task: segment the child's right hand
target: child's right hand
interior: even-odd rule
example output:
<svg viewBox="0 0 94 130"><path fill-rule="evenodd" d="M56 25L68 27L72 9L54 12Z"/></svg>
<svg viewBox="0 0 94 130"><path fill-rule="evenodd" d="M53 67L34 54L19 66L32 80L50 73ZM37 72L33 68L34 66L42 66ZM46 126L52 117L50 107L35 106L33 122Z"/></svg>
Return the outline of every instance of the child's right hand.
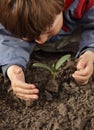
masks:
<svg viewBox="0 0 94 130"><path fill-rule="evenodd" d="M14 93L20 98L26 100L31 100L32 101L38 99L38 95L39 91L35 86L36 85L32 84L25 83L25 78L22 68L16 65L13 65L9 67L7 71L7 74L11 82L11 86L13 90Z"/></svg>

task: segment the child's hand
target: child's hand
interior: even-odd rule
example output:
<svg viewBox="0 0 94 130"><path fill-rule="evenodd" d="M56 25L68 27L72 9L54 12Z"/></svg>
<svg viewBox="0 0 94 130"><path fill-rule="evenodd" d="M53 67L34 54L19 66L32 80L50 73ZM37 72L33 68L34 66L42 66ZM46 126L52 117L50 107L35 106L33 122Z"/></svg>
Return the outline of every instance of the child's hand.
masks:
<svg viewBox="0 0 94 130"><path fill-rule="evenodd" d="M89 79L93 73L93 69L94 59L94 53L90 51L86 51L85 53L80 56L77 66L77 70L72 74L74 75L72 75L74 79L75 79L77 83L84 85L88 83Z"/></svg>
<svg viewBox="0 0 94 130"><path fill-rule="evenodd" d="M11 86L13 90L14 93L20 98L26 100L33 100L38 99L38 95L39 91L35 86L36 85L25 83L25 78L22 68L16 65L13 65L9 67L7 71L7 74L11 82Z"/></svg>

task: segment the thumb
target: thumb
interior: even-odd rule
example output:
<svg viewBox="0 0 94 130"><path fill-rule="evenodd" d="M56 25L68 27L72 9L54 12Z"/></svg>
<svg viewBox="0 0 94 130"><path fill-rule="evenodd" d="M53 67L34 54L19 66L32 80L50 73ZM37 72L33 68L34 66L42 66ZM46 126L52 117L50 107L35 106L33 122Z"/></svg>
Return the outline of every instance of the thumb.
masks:
<svg viewBox="0 0 94 130"><path fill-rule="evenodd" d="M87 63L86 60L87 59L81 58L80 58L77 65L77 70L80 70L85 68Z"/></svg>

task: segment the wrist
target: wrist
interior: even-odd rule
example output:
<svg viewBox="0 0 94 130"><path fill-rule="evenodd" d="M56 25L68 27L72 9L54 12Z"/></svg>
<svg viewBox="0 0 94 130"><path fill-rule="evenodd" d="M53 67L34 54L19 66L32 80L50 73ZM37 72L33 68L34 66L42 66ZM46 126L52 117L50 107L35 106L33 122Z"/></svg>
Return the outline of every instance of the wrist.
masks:
<svg viewBox="0 0 94 130"><path fill-rule="evenodd" d="M12 80L14 73L17 72L18 69L21 69L22 71L22 68L16 65L10 65L12 66L8 67L7 71L7 75L10 80Z"/></svg>

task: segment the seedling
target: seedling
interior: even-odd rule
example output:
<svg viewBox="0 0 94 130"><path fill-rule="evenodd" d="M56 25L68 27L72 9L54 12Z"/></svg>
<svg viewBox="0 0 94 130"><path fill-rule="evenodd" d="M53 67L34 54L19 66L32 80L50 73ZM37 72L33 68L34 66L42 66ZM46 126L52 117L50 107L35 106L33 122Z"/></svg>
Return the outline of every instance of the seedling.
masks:
<svg viewBox="0 0 94 130"><path fill-rule="evenodd" d="M56 78L56 73L61 66L63 64L69 59L71 55L69 54L63 56L56 62L58 63L53 63L51 67L47 66L46 64L38 63L34 63L33 65L34 67L38 67L46 69L51 72L53 79L54 81Z"/></svg>

